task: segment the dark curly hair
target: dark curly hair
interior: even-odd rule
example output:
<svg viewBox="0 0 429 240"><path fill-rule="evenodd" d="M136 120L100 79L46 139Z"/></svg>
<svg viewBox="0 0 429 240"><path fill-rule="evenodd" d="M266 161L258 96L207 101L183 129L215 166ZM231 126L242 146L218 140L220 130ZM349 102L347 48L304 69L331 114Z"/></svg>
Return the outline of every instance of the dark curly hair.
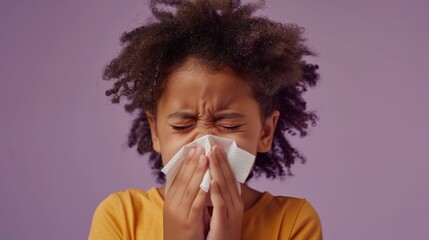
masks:
<svg viewBox="0 0 429 240"><path fill-rule="evenodd" d="M253 16L254 12L262 7L265 2L250 3L242 5L239 0L151 0L150 7L156 20L122 35L121 40L123 47L122 52L105 67L102 79L114 81L113 87L105 92L113 103L119 103L122 95L129 99L125 106L126 111L130 113L138 110L138 116L134 119L128 140L129 147L137 146L138 154L148 154L152 169L159 183L165 183L165 176L159 171L163 167L160 154L153 151L148 121L146 111L155 114L157 101L160 97L165 86L164 82L172 72L182 64L186 58L191 56L215 71L228 67L241 76L249 79L255 98L260 104L262 117L269 116L275 109L280 112L271 150L266 153L257 153L254 170L249 177L265 175L265 177L272 179L291 175L290 167L297 161L305 162L305 158L288 141L287 136L298 134L302 137L306 135L309 124L315 126L317 118L314 112L307 111L305 101L302 96L308 87L315 85L319 77L317 72L318 66L307 63L303 57L316 55L305 44L302 28L294 24L281 24L262 17Z"/></svg>

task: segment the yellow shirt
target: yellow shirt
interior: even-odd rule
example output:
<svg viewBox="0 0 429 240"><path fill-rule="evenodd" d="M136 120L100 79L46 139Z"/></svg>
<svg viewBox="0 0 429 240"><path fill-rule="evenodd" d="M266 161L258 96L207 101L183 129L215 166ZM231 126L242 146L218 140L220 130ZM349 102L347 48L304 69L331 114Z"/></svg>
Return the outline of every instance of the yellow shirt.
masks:
<svg viewBox="0 0 429 240"><path fill-rule="evenodd" d="M128 239L132 240L147 239L163 239L163 207L164 201L156 188L152 188L146 191L136 189L123 191L113 194L100 203L95 212L89 236L89 240L99 240ZM315 210L306 200L288 197L274 196L265 191L262 196L253 207L244 212L242 230L242 239L261 239L265 240L276 239L313 240L322 240L321 224L318 216Z"/></svg>

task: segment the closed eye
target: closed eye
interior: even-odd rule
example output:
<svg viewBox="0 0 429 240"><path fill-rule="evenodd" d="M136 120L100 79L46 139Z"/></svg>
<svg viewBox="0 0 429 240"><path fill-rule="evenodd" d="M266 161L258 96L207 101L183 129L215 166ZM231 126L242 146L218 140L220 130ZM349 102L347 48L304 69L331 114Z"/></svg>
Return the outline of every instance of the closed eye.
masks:
<svg viewBox="0 0 429 240"><path fill-rule="evenodd" d="M181 126L175 125L171 125L172 129L179 132L184 131L187 129L193 125L187 125Z"/></svg>
<svg viewBox="0 0 429 240"><path fill-rule="evenodd" d="M242 125L233 125L229 126L225 125L220 125L220 127L225 129L227 131L236 131L240 129L240 127L244 126Z"/></svg>

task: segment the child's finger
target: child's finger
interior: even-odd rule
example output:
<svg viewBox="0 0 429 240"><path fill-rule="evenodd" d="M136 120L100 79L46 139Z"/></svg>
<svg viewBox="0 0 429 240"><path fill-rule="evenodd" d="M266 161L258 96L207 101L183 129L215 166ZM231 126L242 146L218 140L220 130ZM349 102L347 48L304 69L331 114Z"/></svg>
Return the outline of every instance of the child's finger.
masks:
<svg viewBox="0 0 429 240"><path fill-rule="evenodd" d="M207 161L207 157L202 154L203 155L200 155L197 161L198 165L194 172L189 174L192 174L192 177L183 193L182 192L183 196L182 203L184 207L190 207L196 199L198 193L200 189L200 185L203 180L205 174L208 166Z"/></svg>
<svg viewBox="0 0 429 240"><path fill-rule="evenodd" d="M204 236L207 236L208 231L209 233L210 225L211 217L207 206L205 206L204 209L203 215L204 231Z"/></svg>
<svg viewBox="0 0 429 240"><path fill-rule="evenodd" d="M214 146L208 157L209 157L209 163L211 176L213 180L215 180L219 190L219 193L226 203L228 205L232 205L232 203L228 187L226 185L225 179L222 172L220 165L220 162L218 154L216 152L218 151L217 146Z"/></svg>
<svg viewBox="0 0 429 240"><path fill-rule="evenodd" d="M199 189L197 195L194 200L190 208L188 218L190 221L191 222L197 223L201 221L203 218L204 211L206 200L207 202L207 192L206 192L201 189Z"/></svg>
<svg viewBox="0 0 429 240"><path fill-rule="evenodd" d="M213 209L212 218L216 224L218 223L225 222L228 216L226 215L228 214L226 204L220 192L219 186L215 180L211 181L210 191L210 195L213 206ZM218 226L213 226L214 229Z"/></svg>
<svg viewBox="0 0 429 240"><path fill-rule="evenodd" d="M219 186L215 180L212 180L210 188L210 193L211 199L213 206L213 213L211 219L210 225L210 229L206 239L241 239L241 227L243 215L243 208L238 208L232 210L228 209L227 205L224 199L221 195Z"/></svg>
<svg viewBox="0 0 429 240"><path fill-rule="evenodd" d="M184 239L202 239L204 232L203 214L206 201L208 194L200 189L199 184L202 180L208 166L206 157L202 155L203 151L197 149L194 153L185 155L185 159L170 188L173 195L170 195L170 190L167 194L165 199L163 212L164 236L168 235L170 239L176 239L176 235L180 240L180 235L184 236L188 235ZM198 160L202 158L202 162Z"/></svg>
<svg viewBox="0 0 429 240"><path fill-rule="evenodd" d="M237 187L235 176L230 168L228 160L226 155L221 146L215 146L213 152L214 157L218 161L214 161L220 171L221 175L224 179L218 179L218 186L223 197L225 201L229 204L227 205L229 209L233 208L242 201L239 193Z"/></svg>
<svg viewBox="0 0 429 240"><path fill-rule="evenodd" d="M190 149L184 157L185 158L170 188L172 196L172 200L173 200L179 204L181 204L184 198L193 198L186 203L188 208L195 197L198 191L198 188L195 188L193 192L188 192L188 196L184 195L189 184L194 175L194 173L198 167L199 160L198 162L199 157L205 150L197 146L197 148ZM171 193L169 191L167 194Z"/></svg>
<svg viewBox="0 0 429 240"><path fill-rule="evenodd" d="M217 151L215 151L215 153L219 161L219 165L224 178L224 180L228 189L230 194L231 200L235 205L237 200L237 199L241 200L240 195L237 188L237 182L234 174L229 164L226 154L221 146L217 146Z"/></svg>
<svg viewBox="0 0 429 240"><path fill-rule="evenodd" d="M185 154L183 157L184 159L182 165L181 165L177 174L173 181L167 194L166 198L168 195L169 199L173 199L177 197L176 192L181 193L186 186L186 185L182 184L182 183L187 181L186 177L191 177L188 175L184 174L184 172L192 170L190 169L196 167L195 161L192 161L193 158L195 158L195 154L196 150L195 148L190 148ZM194 167L189 163L194 163L195 165ZM179 195L179 202L181 198Z"/></svg>
<svg viewBox="0 0 429 240"><path fill-rule="evenodd" d="M197 199L200 195L199 191L201 190L200 187L201 181L202 183L203 178L208 166L206 157L204 154L200 154L198 158L198 164L194 172L188 174L192 174L192 177L183 193L182 192L183 196L181 204L186 208L193 208L195 203L196 200L198 205L200 199Z"/></svg>

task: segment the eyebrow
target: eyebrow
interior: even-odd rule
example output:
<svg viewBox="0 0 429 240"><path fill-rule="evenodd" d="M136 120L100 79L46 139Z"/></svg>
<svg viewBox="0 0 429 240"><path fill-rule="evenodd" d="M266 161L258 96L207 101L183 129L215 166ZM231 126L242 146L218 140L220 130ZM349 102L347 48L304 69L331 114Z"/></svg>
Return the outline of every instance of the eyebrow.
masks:
<svg viewBox="0 0 429 240"><path fill-rule="evenodd" d="M220 112L222 113L218 113L214 115L214 117L216 120L223 119L241 119L245 118L245 116L239 113L231 112Z"/></svg>
<svg viewBox="0 0 429 240"><path fill-rule="evenodd" d="M245 118L245 116L239 113L231 112L220 112L222 113L217 113L213 116L216 120L223 119L241 119ZM196 115L188 112L175 112L173 113L168 115L167 118L170 119L174 118L185 119L196 118Z"/></svg>
<svg viewBox="0 0 429 240"><path fill-rule="evenodd" d="M174 118L187 119L193 118L197 117L195 115L188 112L175 112L173 113L168 115L167 118L170 119Z"/></svg>

